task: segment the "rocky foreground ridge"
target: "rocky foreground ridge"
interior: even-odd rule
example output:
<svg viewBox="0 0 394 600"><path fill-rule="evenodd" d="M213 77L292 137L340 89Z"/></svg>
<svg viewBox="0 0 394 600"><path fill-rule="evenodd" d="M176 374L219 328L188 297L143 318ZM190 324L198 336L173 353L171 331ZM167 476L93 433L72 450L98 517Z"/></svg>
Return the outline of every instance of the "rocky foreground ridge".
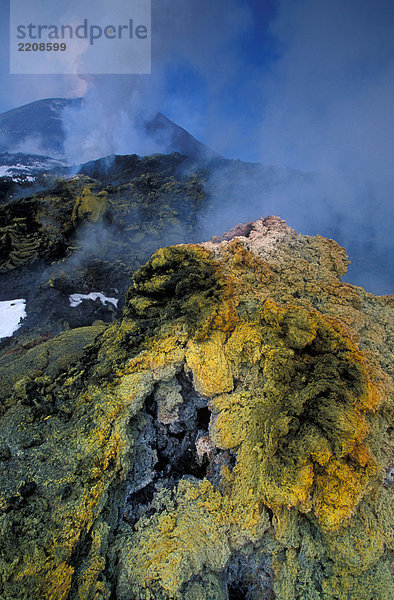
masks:
<svg viewBox="0 0 394 600"><path fill-rule="evenodd" d="M239 227L207 243L172 246L158 250L133 276L121 318L108 325L101 322L67 331L17 355L0 355L1 563L0 597L10 599L93 600L195 600L268 599L289 600L390 600L394 592L390 578L390 550L392 543L391 460L390 423L392 419L392 297L376 297L341 281L348 263L345 251L331 239L298 235L276 216Z"/></svg>
<svg viewBox="0 0 394 600"><path fill-rule="evenodd" d="M29 196L24 188L0 201L0 301L22 298L26 298L27 316L17 336L26 334L28 338L25 342L31 343L42 334L51 336L69 328L90 325L96 320L110 321L122 312L111 305L102 306L101 300L85 302L70 311L70 295L100 292L109 297L116 297L120 310L134 272L145 263L157 248L167 245L200 240L199 220L208 203L201 179L189 172L179 173L187 159L178 154L140 158L136 156L110 157L84 165L84 171L73 177L54 175L42 182L42 187L31 188ZM7 344L14 344L14 340L7 340Z"/></svg>

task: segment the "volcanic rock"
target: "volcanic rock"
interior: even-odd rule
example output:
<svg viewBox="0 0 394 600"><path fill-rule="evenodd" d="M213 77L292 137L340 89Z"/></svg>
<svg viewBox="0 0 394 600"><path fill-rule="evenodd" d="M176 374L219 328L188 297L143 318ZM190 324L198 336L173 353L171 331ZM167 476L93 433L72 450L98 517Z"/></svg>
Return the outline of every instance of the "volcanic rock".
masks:
<svg viewBox="0 0 394 600"><path fill-rule="evenodd" d="M265 218L237 229L241 235L218 241L161 248L133 276L121 317L112 323L74 329L0 362L2 417L0 425L1 493L1 597L12 599L161 600L262 599L387 600L393 596L389 565L392 536L391 487L384 481L391 464L392 379L389 374L393 352L391 331L393 298L375 296L340 280L348 263L345 250L329 239L299 235L277 217Z"/></svg>

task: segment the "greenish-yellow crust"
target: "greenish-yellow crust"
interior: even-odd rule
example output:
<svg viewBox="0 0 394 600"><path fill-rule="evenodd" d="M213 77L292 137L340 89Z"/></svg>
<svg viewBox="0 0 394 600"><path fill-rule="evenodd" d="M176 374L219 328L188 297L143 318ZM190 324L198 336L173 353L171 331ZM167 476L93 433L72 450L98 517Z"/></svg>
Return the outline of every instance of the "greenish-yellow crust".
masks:
<svg viewBox="0 0 394 600"><path fill-rule="evenodd" d="M171 175L159 173L160 158L135 159L137 163L128 175L122 174L123 183L106 185L88 176L80 175L71 179L58 179L53 181L49 189L29 197L10 201L0 207L0 274L19 268L27 267L39 260L60 264L52 267L51 280L53 286L62 285L57 279L62 278L61 263L73 254L75 267L88 259L107 261L109 257L112 269L118 259L123 270L130 274L147 261L150 256L157 248L166 243L180 243L196 237L198 216L207 200L201 182L194 174L180 180ZM176 170L177 156L172 164L170 156L167 170Z"/></svg>
<svg viewBox="0 0 394 600"><path fill-rule="evenodd" d="M82 220L86 219L96 224L104 216L107 206L108 192L104 190L97 193L94 193L90 187L85 187L81 196L78 197L74 206L72 216L72 220L75 225L78 219Z"/></svg>
<svg viewBox="0 0 394 600"><path fill-rule="evenodd" d="M388 368L394 350L389 339L392 299L375 297L340 281L346 264L345 252L332 241L301 236L289 245L283 238L273 255L258 255L236 239L218 249L190 245L160 249L134 276L122 320L98 331L74 332L38 346L13 361L0 362L4 380L3 415L0 426L0 454L3 462L0 504L1 561L0 566L0 596L11 599L76 600L109 600L115 586L118 600L226 600L225 578L229 562L239 555L268 563L277 600L387 600L394 596L388 564L392 538L392 505L389 486L383 483L392 448L388 433L391 414L392 386ZM135 527L118 523L118 512L125 495L124 481L132 466L136 435L143 424L143 403L155 390L163 420L176 419L180 398L175 376L185 370L192 378L195 390L206 398L212 413L209 434L214 452L226 451L234 457L234 467L223 467L219 484L184 476L172 489L161 489ZM264 588L249 575L248 584L257 598ZM37 487L26 497L24 486L33 481ZM82 353L82 338L89 344Z"/></svg>
<svg viewBox="0 0 394 600"><path fill-rule="evenodd" d="M93 343L100 333L104 331L106 325L98 323L91 326L78 328L64 333L44 343L39 344L23 353L22 355L4 352L0 359L0 371L1 375L0 398L3 402L12 395L14 388L20 389L26 382L44 375L48 377L54 377L58 372L65 370L82 356L84 349L88 344Z"/></svg>
<svg viewBox="0 0 394 600"><path fill-rule="evenodd" d="M218 573L223 571L230 556L230 548L228 538L228 525L225 517L226 511L221 494L214 491L210 483L205 481L198 485L185 481L181 481L173 497L167 490L157 497L155 503L157 514L150 518L144 518L139 522L136 533L126 540L128 553L123 553L119 589L120 598L126 598L130 590L130 581L136 580L132 589L137 598L142 600L154 598L183 598L179 591L190 579L206 570Z"/></svg>

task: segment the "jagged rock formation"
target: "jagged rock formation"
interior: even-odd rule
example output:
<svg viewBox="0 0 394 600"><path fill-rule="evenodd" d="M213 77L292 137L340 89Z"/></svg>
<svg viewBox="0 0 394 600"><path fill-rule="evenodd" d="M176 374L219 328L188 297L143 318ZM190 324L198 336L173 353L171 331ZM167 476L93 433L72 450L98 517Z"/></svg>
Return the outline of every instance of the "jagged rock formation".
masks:
<svg viewBox="0 0 394 600"><path fill-rule="evenodd" d="M392 297L376 297L341 281L348 262L345 251L330 239L298 235L279 218L269 217L236 229L206 244L173 246L158 250L134 275L121 320L71 331L23 352L12 362L9 356L0 359L0 374L8 383L0 386L3 414L0 427L2 553L0 595L10 599L221 600L275 598L279 600L390 600L393 595L389 566L392 543L391 460L392 381L390 371L392 356ZM104 196L92 203L86 191L73 211L75 218L101 213Z"/></svg>
<svg viewBox="0 0 394 600"><path fill-rule="evenodd" d="M130 139L130 148L120 150L128 152L143 152L158 151L183 155L178 159L154 156L141 159L138 166L134 156L109 156L80 165L64 166L67 162L80 163L88 158L72 136L67 145L73 158L65 156L67 117L88 106L83 99L50 98L39 100L0 114L0 205L11 198L16 199L30 195L39 190L46 190L49 197L56 176L69 177L78 173L92 177L100 185L118 185L136 177L135 171L144 166L143 174L169 174L171 162L174 166L171 175L178 179L180 164L197 176L209 200L210 206L203 219L203 236L184 237L177 241L170 235L165 237L161 246L181 242L193 242L208 238L233 225L234 219L250 220L273 211L293 220L293 225L310 234L318 232L328 237L333 237L346 247L353 261L347 276L347 280L378 294L391 293L394 284L389 254L383 241L387 236L377 235L378 226L367 217L355 219L347 202L340 206L335 194L326 187L327 183L322 175L296 171L292 169L225 159L193 137L190 133L161 114L131 117L133 130L127 137L127 124L122 121L122 140ZM132 147L137 137L149 141L147 147ZM83 112L78 118L82 124L85 120ZM91 108L87 112L88 123L92 112ZM139 130L140 135L134 136L135 129ZM108 153L114 147L110 143ZM152 253L160 244L151 249ZM141 264L148 259L146 255Z"/></svg>
<svg viewBox="0 0 394 600"><path fill-rule="evenodd" d="M0 207L0 299L27 298L28 320L24 329L46 322L48 333L61 331L66 323L71 327L90 325L97 319L112 320L114 313L102 307L101 303L86 302L82 307L70 311L69 295L77 293L101 292L119 298L121 306L133 273L162 245L201 239L198 227L199 218L208 201L200 180L192 173L176 174L177 169L185 162L185 157L174 155L143 158L135 156L113 157L109 161L95 161L84 166L84 172L70 179L55 177L42 189L27 197L11 199Z"/></svg>
<svg viewBox="0 0 394 600"><path fill-rule="evenodd" d="M229 163L233 164L234 178L247 167L247 177L259 180L263 190L273 189L277 182L272 170L240 163L237 172L236 161L217 159L203 163L175 153L142 158L137 156L111 156L78 166L78 175L73 175L68 169L58 169L42 177L37 185L28 190L27 183L6 187L0 209L0 302L22 297L27 300L27 318L17 334L18 339L24 335L35 335L33 328L37 327L39 336L42 323L46 323L45 335L56 334L68 327L89 326L96 320L110 321L121 312L91 300L70 312L69 296L75 293L86 294L97 292L119 299L118 308L123 308L123 300L133 274L158 248L171 244L194 242L204 239L205 232L216 233L214 210L220 200L211 189L208 182L213 173L228 175ZM206 225L212 216L212 225Z"/></svg>

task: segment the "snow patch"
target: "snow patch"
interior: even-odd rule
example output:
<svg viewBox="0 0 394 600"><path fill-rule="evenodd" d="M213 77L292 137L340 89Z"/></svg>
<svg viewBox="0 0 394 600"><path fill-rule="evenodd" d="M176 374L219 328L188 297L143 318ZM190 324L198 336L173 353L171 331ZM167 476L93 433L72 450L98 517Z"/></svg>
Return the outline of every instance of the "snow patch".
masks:
<svg viewBox="0 0 394 600"><path fill-rule="evenodd" d="M21 325L20 321L26 317L26 299L15 299L17 300L3 301L0 302L0 339L6 337L10 337Z"/></svg>
<svg viewBox="0 0 394 600"><path fill-rule="evenodd" d="M76 307L80 304L85 300L91 300L95 301L99 298L103 305L106 305L106 303L110 303L117 307L118 299L114 298L106 297L103 293L99 292L94 292L85 295L83 294L73 294L69 296L70 306L72 307Z"/></svg>
<svg viewBox="0 0 394 600"><path fill-rule="evenodd" d="M9 166L0 166L0 177L8 176L8 171L9 171L11 167Z"/></svg>
<svg viewBox="0 0 394 600"><path fill-rule="evenodd" d="M16 153L18 154L0 153L0 177L8 178L18 183L33 182L41 175L57 167L63 167L67 166L65 162L51 157L47 157L39 155L35 155Z"/></svg>

